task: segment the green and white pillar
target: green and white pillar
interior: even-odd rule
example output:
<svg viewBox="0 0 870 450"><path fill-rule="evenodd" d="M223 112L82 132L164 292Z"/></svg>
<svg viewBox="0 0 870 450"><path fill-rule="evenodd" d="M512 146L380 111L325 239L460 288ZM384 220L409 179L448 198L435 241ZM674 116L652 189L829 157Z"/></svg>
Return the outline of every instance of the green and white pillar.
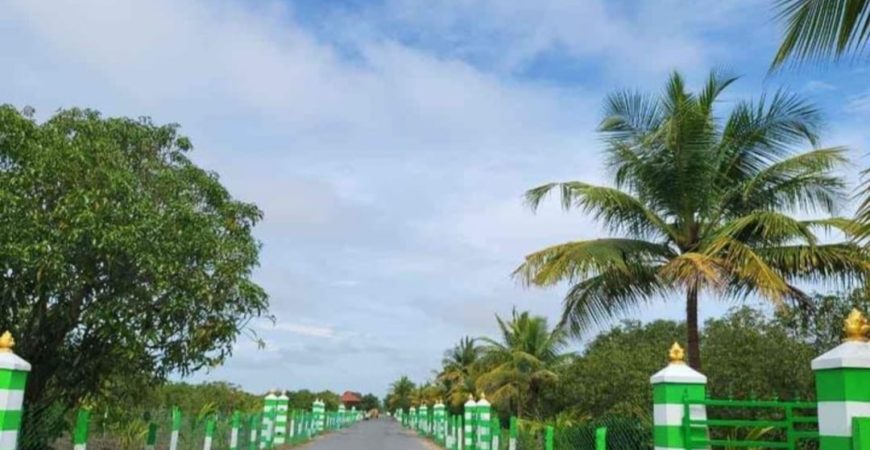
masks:
<svg viewBox="0 0 870 450"><path fill-rule="evenodd" d="M324 431L325 423L325 404L321 399L316 399L312 406L312 410L314 417L314 432L319 433Z"/></svg>
<svg viewBox="0 0 870 450"><path fill-rule="evenodd" d="M211 450L215 431L216 421L214 415L210 415L206 420L205 429L205 434L203 444L203 450Z"/></svg>
<svg viewBox="0 0 870 450"><path fill-rule="evenodd" d="M517 450L518 430L518 423L517 418L512 416L510 419L509 428L509 439L508 446L509 450Z"/></svg>
<svg viewBox="0 0 870 450"><path fill-rule="evenodd" d="M287 433L289 401L289 397L283 392L276 400L276 420L274 436L274 443L277 445L282 445L286 443L287 439L286 437Z"/></svg>
<svg viewBox="0 0 870 450"><path fill-rule="evenodd" d="M258 446L259 436L259 431L261 428L260 418L258 414L251 414L249 421L249 439L248 450L256 450Z"/></svg>
<svg viewBox="0 0 870 450"><path fill-rule="evenodd" d="M338 408L338 413L341 427L345 427L348 423L347 411L346 406L342 403L341 403Z"/></svg>
<svg viewBox="0 0 870 450"><path fill-rule="evenodd" d="M476 450L491 450L491 441L492 437L491 426L491 404L485 399L485 394L481 393L481 397L477 404L477 417L476 421L477 429L477 437L478 435Z"/></svg>
<svg viewBox="0 0 870 450"><path fill-rule="evenodd" d="M86 450L87 446L89 430L89 426L90 410L87 408L82 408L78 410L77 414L73 439L74 450Z"/></svg>
<svg viewBox="0 0 870 450"><path fill-rule="evenodd" d="M434 406L433 415L434 415L435 433L435 437L438 442L443 443L445 442L447 433L446 412L445 406L442 401L439 400Z"/></svg>
<svg viewBox="0 0 870 450"><path fill-rule="evenodd" d="M654 427L653 432L655 450L671 450L688 448L684 431L684 400L697 401L705 399L707 378L684 363L684 351L676 342L669 351L669 365L652 376L650 380L653 388L653 401L654 405L653 418ZM702 420L706 419L706 409L704 405L690 405L690 418ZM690 429L691 437L700 440L707 439L707 428L703 426L697 426Z"/></svg>
<svg viewBox="0 0 870 450"><path fill-rule="evenodd" d="M239 433L241 425L241 414L238 410L232 413L230 435L229 446L229 450L239 450Z"/></svg>
<svg viewBox="0 0 870 450"><path fill-rule="evenodd" d="M475 436L476 420L477 404L474 400L473 396L470 393L468 399L464 406L464 419L463 434L464 450L475 450Z"/></svg>
<svg viewBox="0 0 870 450"><path fill-rule="evenodd" d="M415 406L411 406L409 409L409 427L412 431L417 429L417 410Z"/></svg>
<svg viewBox="0 0 870 450"><path fill-rule="evenodd" d="M31 365L12 351L15 343L11 333L7 331L0 338L0 415L4 416L0 425L0 450L15 450L17 447L23 409L23 400L27 377L31 369Z"/></svg>
<svg viewBox="0 0 870 450"><path fill-rule="evenodd" d="M179 438L182 422L182 413L178 407L172 407L171 414L171 430L169 450L177 450L179 443Z"/></svg>
<svg viewBox="0 0 870 450"><path fill-rule="evenodd" d="M812 361L812 369L815 375L818 407L818 419L820 439L820 450L851 450L865 447L853 447L854 430L853 425L857 419L870 417L870 347L866 335L870 327L865 316L857 310L853 310L845 321L846 339L843 343Z"/></svg>
<svg viewBox="0 0 870 450"><path fill-rule="evenodd" d="M278 397L274 391L270 391L265 397L264 400L260 438L260 449L267 449L272 436L272 432L274 428L273 417L273 413L277 405Z"/></svg>

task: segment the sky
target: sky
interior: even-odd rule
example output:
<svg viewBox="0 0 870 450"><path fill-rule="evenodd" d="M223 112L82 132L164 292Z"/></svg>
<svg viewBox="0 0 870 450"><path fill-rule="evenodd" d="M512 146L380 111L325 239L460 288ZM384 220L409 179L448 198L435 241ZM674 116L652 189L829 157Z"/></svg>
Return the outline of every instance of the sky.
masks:
<svg viewBox="0 0 870 450"><path fill-rule="evenodd" d="M576 180L608 184L600 141L595 132L606 94L620 88L659 92L670 71L680 70L695 87L712 68L743 76L724 96L721 107L781 88L801 93L819 105L828 120L822 144L849 146L854 163L844 174L854 180L870 148L870 67L856 62L768 74L781 27L773 18L772 0L693 1L661 0L295 0L54 0L3 0L0 7L0 102L22 107L31 105L43 119L61 107L91 107L109 116L150 116L158 123L179 123L194 144L193 160L218 174L236 198L258 204L266 216L254 233L262 243L261 264L253 276L269 293L274 321L259 320L251 325L267 344L262 350L250 339L240 338L225 366L195 375L190 381L227 380L256 393L272 388L372 392L383 396L390 382L404 374L419 382L431 378L445 350L464 336L494 335L496 314L508 315L514 306L558 321L565 286L530 290L510 277L525 255L549 244L604 235L604 231L578 212L563 213L553 202L534 215L521 203L524 190L551 181ZM680 318L684 312L680 299L663 299L624 318ZM704 299L701 318L719 315L733 305ZM576 346L600 331L593 328Z"/></svg>

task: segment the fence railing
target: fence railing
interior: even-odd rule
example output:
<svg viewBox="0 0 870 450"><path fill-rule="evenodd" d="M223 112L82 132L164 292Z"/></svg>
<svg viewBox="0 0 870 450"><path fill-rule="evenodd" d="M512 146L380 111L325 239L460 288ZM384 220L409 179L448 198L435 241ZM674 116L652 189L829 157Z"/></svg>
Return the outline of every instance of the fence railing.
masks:
<svg viewBox="0 0 870 450"><path fill-rule="evenodd" d="M761 400L704 399L694 400L684 397L683 406L683 435L689 449L717 447L740 448L760 448L797 450L802 441L819 441L817 402ZM765 418L734 418L734 410L753 410L756 417L760 416ZM701 417L691 414L694 406L704 406L707 413ZM732 418L710 418L725 408L731 413ZM738 434L739 429L745 431L743 436Z"/></svg>

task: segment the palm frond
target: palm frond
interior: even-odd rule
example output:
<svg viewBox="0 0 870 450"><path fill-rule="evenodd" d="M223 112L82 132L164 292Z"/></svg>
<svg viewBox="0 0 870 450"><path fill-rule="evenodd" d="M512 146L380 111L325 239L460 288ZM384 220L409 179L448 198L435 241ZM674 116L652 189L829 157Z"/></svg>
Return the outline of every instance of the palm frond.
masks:
<svg viewBox="0 0 870 450"><path fill-rule="evenodd" d="M610 238L566 243L550 247L527 256L525 262L513 273L524 282L540 286L552 285L564 280L574 281L609 271L621 271L629 275L633 266L640 264L659 264L675 255L666 245L641 240Z"/></svg>
<svg viewBox="0 0 870 450"><path fill-rule="evenodd" d="M613 268L578 283L571 287L564 300L563 314L559 325L575 336L585 331L591 324L601 324L613 317L633 311L639 306L652 300L658 296L666 293L671 288L661 282L658 273L659 267L638 264L629 266L627 271Z"/></svg>
<svg viewBox="0 0 870 450"><path fill-rule="evenodd" d="M618 189L592 185L580 182L563 182L561 183L551 183L529 190L526 194L526 203L534 210L538 208L540 204L552 190L557 189L561 192L561 204L564 209L579 208L601 221L614 232L618 233L625 232L635 236L667 238L674 236L674 230L658 215L654 211L649 209L637 198Z"/></svg>
<svg viewBox="0 0 870 450"><path fill-rule="evenodd" d="M838 58L846 52L862 53L862 47L870 41L870 3L866 0L778 0L778 18L786 23L786 33L773 61L772 69L780 66L790 59L796 62L820 60L826 58Z"/></svg>

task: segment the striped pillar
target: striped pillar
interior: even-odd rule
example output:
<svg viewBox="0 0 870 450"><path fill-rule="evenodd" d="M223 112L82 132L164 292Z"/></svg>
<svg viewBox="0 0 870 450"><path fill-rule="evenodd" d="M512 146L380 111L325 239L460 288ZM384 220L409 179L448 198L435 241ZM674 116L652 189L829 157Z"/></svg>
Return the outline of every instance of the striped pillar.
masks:
<svg viewBox="0 0 870 450"><path fill-rule="evenodd" d="M343 427L347 425L348 423L346 406L342 403L341 403L338 408L338 412L340 420L341 426Z"/></svg>
<svg viewBox="0 0 870 450"><path fill-rule="evenodd" d="M664 450L683 449L687 448L683 425L684 411L683 399L692 400L705 400L707 378L684 363L684 350L675 342L669 352L670 364L666 367L652 376L650 380L653 388L653 397L654 409L653 420L654 426L653 433L655 450ZM706 419L706 408L702 405L692 405L690 410L691 418L696 419ZM706 438L707 428L699 425L691 430L692 436L698 439Z"/></svg>
<svg viewBox="0 0 870 450"><path fill-rule="evenodd" d="M518 425L517 418L512 416L510 419L509 432L509 441L508 446L509 450L517 450L518 430Z"/></svg>
<svg viewBox="0 0 870 450"><path fill-rule="evenodd" d="M409 409L409 428L412 430L416 430L417 426L417 412L416 407L412 406Z"/></svg>
<svg viewBox="0 0 870 450"><path fill-rule="evenodd" d="M146 437L145 450L154 450L156 445L157 435L157 424L153 422L149 422Z"/></svg>
<svg viewBox="0 0 870 450"><path fill-rule="evenodd" d="M435 437L438 442L444 443L446 438L446 430L447 426L445 413L446 414L445 406L440 399L434 406L433 414L435 427Z"/></svg>
<svg viewBox="0 0 870 450"><path fill-rule="evenodd" d="M74 433L73 436L73 440L74 450L86 450L87 446L89 430L89 424L90 410L86 408L80 408L77 413Z"/></svg>
<svg viewBox="0 0 870 450"><path fill-rule="evenodd" d="M853 310L844 322L844 330L847 338L843 343L812 361L812 366L815 376L818 406L818 414L820 441L820 450L850 450L863 447L853 447L853 422L855 418L870 417L870 347L866 336L870 326L865 316L859 310Z"/></svg>
<svg viewBox="0 0 870 450"><path fill-rule="evenodd" d="M239 450L239 432L241 424L241 414L238 410L232 413L231 422L230 439L229 446L229 450Z"/></svg>
<svg viewBox="0 0 870 450"><path fill-rule="evenodd" d="M206 419L205 430L205 434L203 444L203 450L211 450L215 428L215 418L212 414Z"/></svg>
<svg viewBox="0 0 870 450"><path fill-rule="evenodd" d="M468 399L464 406L464 425L463 429L464 439L464 449L469 450L475 450L475 438L476 418L477 404L474 400L473 396L470 393Z"/></svg>
<svg viewBox="0 0 870 450"><path fill-rule="evenodd" d="M277 445L282 445L286 442L289 402L289 397L284 393L277 397L276 408L277 413L276 418L274 438L274 443Z"/></svg>
<svg viewBox="0 0 870 450"><path fill-rule="evenodd" d="M24 391L28 374L32 366L12 351L15 342L10 332L6 331L0 337L0 413L3 419L0 428L0 450L13 450L17 448L18 437L22 415Z"/></svg>
<svg viewBox="0 0 870 450"><path fill-rule="evenodd" d="M491 405L486 399L484 393L481 393L480 399L477 403L477 408L476 412L477 416L476 422L477 428L477 450L491 450L491 441L492 437L491 426Z"/></svg>
<svg viewBox="0 0 870 450"><path fill-rule="evenodd" d="M248 450L256 450L258 445L259 437L260 423L260 419L258 414L251 414L249 421L249 441Z"/></svg>
<svg viewBox="0 0 870 450"><path fill-rule="evenodd" d="M169 450L177 450L179 442L179 436L182 423L182 413L178 407L173 407L171 413L171 418L172 422L171 427L170 443Z"/></svg>
<svg viewBox="0 0 870 450"><path fill-rule="evenodd" d="M264 401L260 438L260 448L265 450L268 446L268 444L271 440L271 432L273 428L272 417L272 412L276 409L278 398L274 391L271 391L265 396Z"/></svg>
<svg viewBox="0 0 870 450"><path fill-rule="evenodd" d="M324 430L325 410L325 404L321 399L316 399L312 405L312 410L314 422L314 432L319 433Z"/></svg>

